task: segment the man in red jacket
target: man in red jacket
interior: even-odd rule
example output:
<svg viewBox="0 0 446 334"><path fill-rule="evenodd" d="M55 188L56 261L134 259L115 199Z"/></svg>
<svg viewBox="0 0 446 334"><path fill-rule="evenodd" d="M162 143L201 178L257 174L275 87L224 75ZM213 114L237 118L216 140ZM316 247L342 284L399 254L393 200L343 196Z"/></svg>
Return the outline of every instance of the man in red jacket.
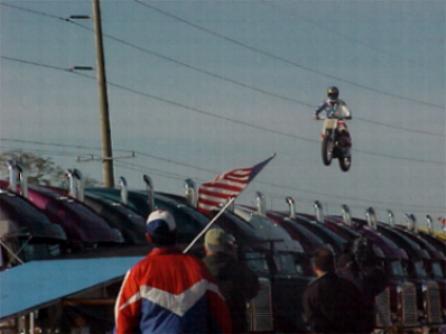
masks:
<svg viewBox="0 0 446 334"><path fill-rule="evenodd" d="M115 330L117 334L151 333L231 333L231 321L228 309L216 285L204 265L195 257L183 254L175 248L176 240L176 225L173 216L167 211L157 210L151 213L147 221L147 239L156 246L148 255L127 272L115 305Z"/></svg>

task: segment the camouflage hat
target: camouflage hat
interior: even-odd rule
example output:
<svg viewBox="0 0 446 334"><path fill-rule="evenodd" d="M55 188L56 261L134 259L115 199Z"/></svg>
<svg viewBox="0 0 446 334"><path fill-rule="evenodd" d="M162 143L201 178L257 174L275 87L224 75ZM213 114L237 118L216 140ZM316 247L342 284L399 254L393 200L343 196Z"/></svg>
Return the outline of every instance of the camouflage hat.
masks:
<svg viewBox="0 0 446 334"><path fill-rule="evenodd" d="M218 228L213 228L206 232L204 240L204 244L206 248L214 252L223 252L232 250L236 245L236 240L232 234L226 233L223 229L216 227Z"/></svg>

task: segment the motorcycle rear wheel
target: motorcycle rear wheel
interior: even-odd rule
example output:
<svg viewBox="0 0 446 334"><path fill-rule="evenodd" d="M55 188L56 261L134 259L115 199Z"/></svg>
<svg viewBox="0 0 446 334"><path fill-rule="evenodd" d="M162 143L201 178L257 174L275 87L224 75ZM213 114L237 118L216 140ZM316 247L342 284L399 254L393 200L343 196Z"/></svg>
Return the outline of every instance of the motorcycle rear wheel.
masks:
<svg viewBox="0 0 446 334"><path fill-rule="evenodd" d="M333 158L334 144L334 143L329 135L327 135L323 138L321 150L322 156L322 160L324 164L324 165L329 166L331 163Z"/></svg>

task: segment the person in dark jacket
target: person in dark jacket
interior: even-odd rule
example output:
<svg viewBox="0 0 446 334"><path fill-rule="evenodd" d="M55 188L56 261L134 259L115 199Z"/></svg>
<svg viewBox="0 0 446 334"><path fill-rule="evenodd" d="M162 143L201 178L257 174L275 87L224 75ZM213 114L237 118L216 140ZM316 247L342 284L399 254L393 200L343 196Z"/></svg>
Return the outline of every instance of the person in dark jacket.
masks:
<svg viewBox="0 0 446 334"><path fill-rule="evenodd" d="M244 333L248 331L247 317L246 312L246 304L257 295L259 288L259 284L257 276L244 264L237 259L237 248L235 238L220 228L212 228L205 234L204 246L206 255L203 260L209 271L213 275L228 306L232 321L233 333Z"/></svg>
<svg viewBox="0 0 446 334"><path fill-rule="evenodd" d="M362 330L365 334L373 331L375 327L375 322L377 311L375 303L375 298L386 288L388 281L388 276L385 271L381 266L373 250L373 245L366 238L360 237L354 241L350 248L345 251L339 258L337 264L337 274L340 276L349 280L357 286L361 293L363 302Z"/></svg>
<svg viewBox="0 0 446 334"><path fill-rule="evenodd" d="M362 303L360 291L354 284L347 280L336 275L335 270L334 257L332 252L329 248L323 247L315 251L312 261L313 267L316 277L306 288L303 299L304 313L305 318L310 329L314 333L361 333L361 315Z"/></svg>

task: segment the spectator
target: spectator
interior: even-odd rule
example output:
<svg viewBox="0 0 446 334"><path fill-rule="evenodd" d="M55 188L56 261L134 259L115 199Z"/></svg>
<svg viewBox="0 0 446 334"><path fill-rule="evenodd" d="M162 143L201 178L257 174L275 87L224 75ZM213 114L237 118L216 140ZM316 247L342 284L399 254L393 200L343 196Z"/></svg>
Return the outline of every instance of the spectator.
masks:
<svg viewBox="0 0 446 334"><path fill-rule="evenodd" d="M316 279L306 288L303 299L304 315L311 331L317 333L357 333L361 332L361 310L362 306L361 295L359 291L355 285L346 279L338 277L335 273L334 257L332 251L328 248L322 247L315 251L312 261L313 269L316 275Z"/></svg>
<svg viewBox="0 0 446 334"><path fill-rule="evenodd" d="M369 333L373 331L375 327L376 311L375 298L387 287L388 277L385 271L381 266L377 257L374 252L372 243L364 237L360 237L354 241L350 248L338 259L337 271L338 275L351 281L360 291L362 295L362 300L364 305L362 318L362 332Z"/></svg>
<svg viewBox="0 0 446 334"><path fill-rule="evenodd" d="M212 228L206 234L204 243L206 255L204 262L207 267L216 280L229 308L232 320L233 328L234 333L243 333L248 331L247 317L246 312L246 303L256 296L259 289L259 284L257 276L244 264L237 260L237 248L234 237L220 228Z"/></svg>
<svg viewBox="0 0 446 334"><path fill-rule="evenodd" d="M167 211L156 210L150 214L147 221L146 232L147 239L156 247L148 255L129 270L124 279L115 307L115 330L117 334L144 333L227 333L231 332L231 321L228 309L217 287L205 266L196 258L190 255L184 255L176 249L176 225L173 216Z"/></svg>

